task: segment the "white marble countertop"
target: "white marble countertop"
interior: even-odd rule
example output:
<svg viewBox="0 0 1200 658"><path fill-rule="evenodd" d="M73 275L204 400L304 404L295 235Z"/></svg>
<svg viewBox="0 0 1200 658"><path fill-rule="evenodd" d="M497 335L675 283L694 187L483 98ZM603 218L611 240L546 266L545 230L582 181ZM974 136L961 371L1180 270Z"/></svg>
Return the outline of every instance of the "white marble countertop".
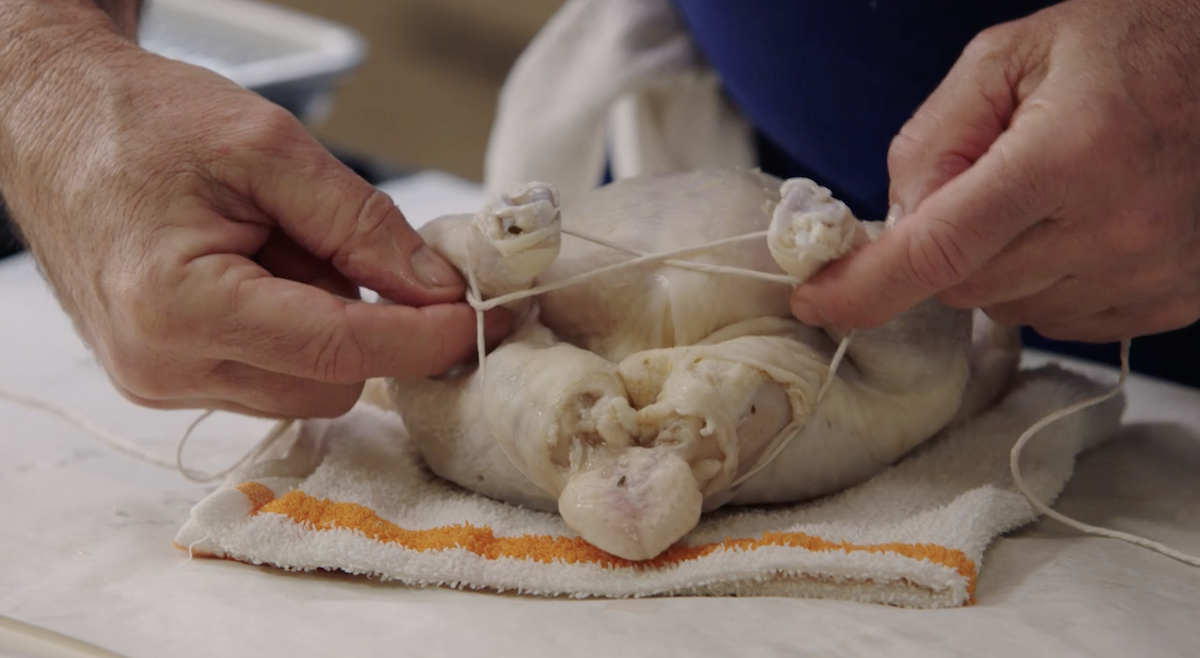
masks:
<svg viewBox="0 0 1200 658"><path fill-rule="evenodd" d="M0 400L0 614L90 643L127 657L298 656L622 656L941 656L945 655L1200 656L1200 571L1119 541L1084 537L1051 521L1037 524L999 541L986 554L974 606L956 610L916 611L849 603L773 598L686 598L616 601L551 600L442 590L418 590L334 574L293 574L231 562L194 560L171 546L176 531L210 487L191 484L178 475L116 454L55 417ZM1129 384L1128 428L1118 438L1085 456L1057 508L1089 522L1142 534L1192 553L1200 553L1200 392L1134 376ZM75 335L27 256L0 263L0 386L53 401L167 459L181 430L197 415L193 412L155 412L134 407L116 394ZM415 223L447 211L474 211L479 191L436 176L423 176L386 186ZM252 446L268 425L260 421L217 416L195 434L188 461L206 469L226 464ZM0 623L0 655L44 656L112 655L35 644L24 631Z"/></svg>

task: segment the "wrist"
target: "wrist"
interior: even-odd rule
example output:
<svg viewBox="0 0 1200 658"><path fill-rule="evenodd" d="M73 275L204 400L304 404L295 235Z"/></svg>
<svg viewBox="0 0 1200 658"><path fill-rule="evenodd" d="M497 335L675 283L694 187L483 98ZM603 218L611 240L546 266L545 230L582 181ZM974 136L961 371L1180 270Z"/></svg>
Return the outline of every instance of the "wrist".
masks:
<svg viewBox="0 0 1200 658"><path fill-rule="evenodd" d="M113 18L94 3L77 0L0 0L0 63L0 111L7 114L26 101L29 94L41 85L52 85L79 65L101 54L97 49L111 51L129 43Z"/></svg>

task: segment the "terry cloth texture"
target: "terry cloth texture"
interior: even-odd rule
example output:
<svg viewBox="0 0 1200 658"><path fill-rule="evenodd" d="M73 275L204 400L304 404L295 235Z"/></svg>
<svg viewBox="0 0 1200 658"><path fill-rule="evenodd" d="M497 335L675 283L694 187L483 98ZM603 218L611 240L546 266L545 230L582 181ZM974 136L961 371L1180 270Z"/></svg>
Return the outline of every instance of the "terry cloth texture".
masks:
<svg viewBox="0 0 1200 658"><path fill-rule="evenodd" d="M363 401L342 419L302 422L259 461L246 467L196 507L175 543L196 556L218 557L294 570L337 570L420 586L443 586L577 597L629 597L671 595L787 596L840 599L918 608L951 607L970 603L985 549L996 536L1035 520L1036 512L1013 486L1008 469L1009 450L1021 432L1047 413L1103 392L1105 385L1052 366L1023 372L1008 395L990 411L965 424L947 430L881 474L842 493L806 503L768 508L726 508L706 516L695 530L658 558L640 563L615 558L584 542L557 515L516 507L468 492L429 473L395 414ZM1077 455L1112 434L1119 424L1125 401L1120 397L1050 425L1025 449L1021 470L1038 496L1051 502L1068 482Z"/></svg>

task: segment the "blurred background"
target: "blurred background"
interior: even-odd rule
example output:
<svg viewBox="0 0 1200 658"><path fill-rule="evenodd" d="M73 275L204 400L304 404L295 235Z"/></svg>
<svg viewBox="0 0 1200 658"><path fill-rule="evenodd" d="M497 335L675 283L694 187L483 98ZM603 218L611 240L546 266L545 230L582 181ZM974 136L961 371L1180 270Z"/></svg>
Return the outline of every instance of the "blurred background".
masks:
<svg viewBox="0 0 1200 658"><path fill-rule="evenodd" d="M330 116L313 129L323 140L335 147L409 167L439 169L476 181L482 176L483 153L493 118L498 90L513 62L562 1L557 0L277 0L280 4L346 25L362 35L368 47L364 60L336 92Z"/></svg>
<svg viewBox="0 0 1200 658"><path fill-rule="evenodd" d="M296 112L327 147L374 184L417 169L438 169L476 182L481 179L484 154L500 88L515 59L564 0L169 0L149 0L142 26L142 45L151 51L212 68ZM0 257L17 249L17 243L8 236L0 206Z"/></svg>

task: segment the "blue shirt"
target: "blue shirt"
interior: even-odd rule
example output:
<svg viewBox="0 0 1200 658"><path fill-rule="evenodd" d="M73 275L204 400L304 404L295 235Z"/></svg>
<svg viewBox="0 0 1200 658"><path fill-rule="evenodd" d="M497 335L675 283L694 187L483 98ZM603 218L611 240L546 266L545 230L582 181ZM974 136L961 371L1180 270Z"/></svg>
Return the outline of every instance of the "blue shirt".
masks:
<svg viewBox="0 0 1200 658"><path fill-rule="evenodd" d="M886 213L888 182L886 156L891 139L946 75L968 42L984 28L1026 16L1055 3L1042 0L742 0L674 0L677 12L704 57L723 80L727 95L756 129L760 167L779 177L807 176L827 186L861 218L882 219ZM1200 331L1195 327L1136 340L1131 358L1135 370L1200 386L1200 358L1180 358L1200 346ZM1118 346L1059 343L1026 331L1026 344L1109 363L1117 363Z"/></svg>

